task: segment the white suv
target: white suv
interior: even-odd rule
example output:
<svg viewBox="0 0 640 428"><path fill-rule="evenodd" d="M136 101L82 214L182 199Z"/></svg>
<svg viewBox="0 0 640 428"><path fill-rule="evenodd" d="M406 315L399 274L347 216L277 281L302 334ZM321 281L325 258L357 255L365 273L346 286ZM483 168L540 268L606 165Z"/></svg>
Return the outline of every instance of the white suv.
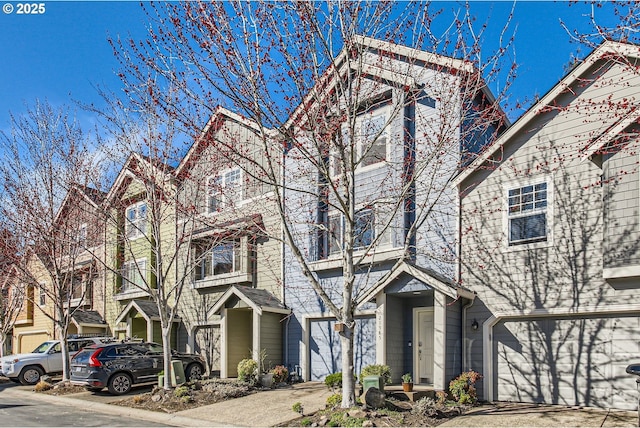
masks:
<svg viewBox="0 0 640 428"><path fill-rule="evenodd" d="M61 342L60 340L53 340L44 342L40 345L31 353L19 354L6 356L0 359L0 375L7 377L15 382L19 382L24 385L34 385L39 381L40 377L46 374L51 375L62 373L63 369ZM88 338L78 338L68 339L68 345L70 357L83 348L88 345L96 343L107 343L115 341L110 337L90 337Z"/></svg>

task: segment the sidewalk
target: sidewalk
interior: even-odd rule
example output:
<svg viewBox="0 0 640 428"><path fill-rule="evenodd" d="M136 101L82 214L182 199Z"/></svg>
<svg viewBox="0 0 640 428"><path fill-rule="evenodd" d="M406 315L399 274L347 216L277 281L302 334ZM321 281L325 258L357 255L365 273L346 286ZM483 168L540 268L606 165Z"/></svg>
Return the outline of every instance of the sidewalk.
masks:
<svg viewBox="0 0 640 428"><path fill-rule="evenodd" d="M300 402L306 415L325 408L326 399L331 393L322 382L307 382L293 385L289 388L279 388L171 414L136 409L108 404L108 397L99 397L89 392L60 396L38 394L28 391L10 388L1 393L40 399L45 401L78 407L97 412L108 414L115 414L151 422L184 427L215 427L220 426L263 427L286 423L299 417L292 409L293 403ZM540 405L520 403L497 403L478 407L469 413L444 422L440 427L637 427L638 417L637 412L558 406ZM112 402L121 398L114 396Z"/></svg>
<svg viewBox="0 0 640 428"><path fill-rule="evenodd" d="M543 405L520 403L497 403L492 405L480 406L469 413L450 420L438 426L441 427L633 427L637 426L638 418L637 412L614 410L607 411L601 409Z"/></svg>

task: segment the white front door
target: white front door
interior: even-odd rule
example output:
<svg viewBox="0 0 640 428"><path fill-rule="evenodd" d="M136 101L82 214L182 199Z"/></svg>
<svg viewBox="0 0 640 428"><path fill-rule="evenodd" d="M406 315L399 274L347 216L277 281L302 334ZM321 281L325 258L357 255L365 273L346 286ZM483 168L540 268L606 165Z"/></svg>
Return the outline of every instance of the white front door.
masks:
<svg viewBox="0 0 640 428"><path fill-rule="evenodd" d="M414 315L414 382L421 384L428 384L432 385L434 381L434 317L433 308L414 308Z"/></svg>

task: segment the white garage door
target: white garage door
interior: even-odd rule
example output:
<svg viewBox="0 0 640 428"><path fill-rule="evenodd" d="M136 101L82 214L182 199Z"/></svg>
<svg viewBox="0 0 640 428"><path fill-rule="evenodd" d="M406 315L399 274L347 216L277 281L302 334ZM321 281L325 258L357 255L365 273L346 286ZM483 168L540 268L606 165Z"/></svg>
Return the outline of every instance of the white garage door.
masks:
<svg viewBox="0 0 640 428"><path fill-rule="evenodd" d="M340 337L338 333L334 331L335 320L313 320L310 326L310 343L311 381L323 381L327 375L341 371L341 352ZM357 376L364 366L375 363L375 318L358 318L356 322L356 329L354 337L354 354L355 360L354 371Z"/></svg>
<svg viewBox="0 0 640 428"><path fill-rule="evenodd" d="M638 397L635 376L626 374L625 369L628 364L640 361L640 318L617 318L575 319L542 319L523 321L507 321L494 326L494 398L500 401L513 401L628 409L636 409Z"/></svg>
<svg viewBox="0 0 640 428"><path fill-rule="evenodd" d="M37 333L35 334L25 334L20 336L19 341L19 348L18 353L30 353L41 344L46 341L51 339L46 333Z"/></svg>

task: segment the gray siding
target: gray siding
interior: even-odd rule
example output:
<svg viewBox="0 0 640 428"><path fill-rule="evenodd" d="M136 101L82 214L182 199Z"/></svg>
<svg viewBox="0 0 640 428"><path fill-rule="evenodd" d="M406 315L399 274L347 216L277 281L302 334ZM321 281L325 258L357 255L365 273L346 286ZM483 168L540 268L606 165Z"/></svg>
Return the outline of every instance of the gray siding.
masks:
<svg viewBox="0 0 640 428"><path fill-rule="evenodd" d="M265 363L269 369L276 365L280 365L284 364L282 353L283 348L282 335L282 328L280 320L284 315L273 313L263 312L260 325L261 329L260 335L261 343L261 348L265 350L267 355Z"/></svg>

